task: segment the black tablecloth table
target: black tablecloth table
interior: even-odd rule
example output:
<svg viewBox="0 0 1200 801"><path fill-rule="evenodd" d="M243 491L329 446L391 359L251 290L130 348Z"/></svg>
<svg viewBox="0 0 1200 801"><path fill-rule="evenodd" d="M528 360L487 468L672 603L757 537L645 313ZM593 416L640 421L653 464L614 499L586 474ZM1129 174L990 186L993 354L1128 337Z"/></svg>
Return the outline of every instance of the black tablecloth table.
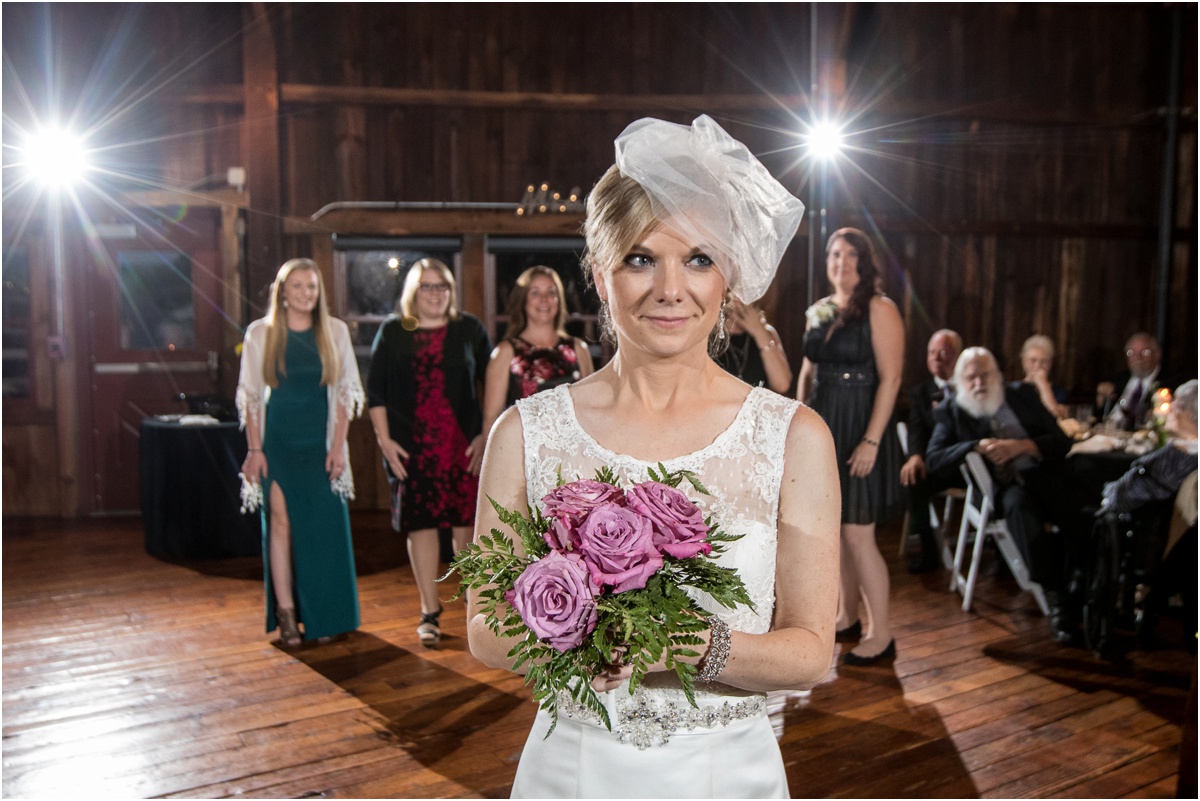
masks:
<svg viewBox="0 0 1200 801"><path fill-rule="evenodd" d="M1076 481L1082 485L1095 500L1098 507L1104 484L1117 480L1126 473L1137 456L1121 451L1110 451L1094 453L1077 453L1067 459Z"/></svg>
<svg viewBox="0 0 1200 801"><path fill-rule="evenodd" d="M261 555L260 515L240 513L240 481L238 474L247 452L245 437L235 422L210 425L188 425L149 418L142 422L140 441L140 488L146 551L153 556L186 559L201 559Z"/></svg>

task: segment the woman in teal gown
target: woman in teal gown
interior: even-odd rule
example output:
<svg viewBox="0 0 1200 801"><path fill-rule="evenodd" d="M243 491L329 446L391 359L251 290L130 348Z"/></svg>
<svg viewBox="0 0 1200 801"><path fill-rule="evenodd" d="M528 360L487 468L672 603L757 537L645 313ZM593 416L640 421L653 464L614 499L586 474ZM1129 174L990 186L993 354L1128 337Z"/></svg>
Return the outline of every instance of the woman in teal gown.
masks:
<svg viewBox="0 0 1200 801"><path fill-rule="evenodd" d="M361 411L364 397L347 325L329 315L317 264L308 259L292 259L281 267L271 291L271 307L266 317L251 324L246 332L237 397L240 420L247 434L249 449L243 470L243 511L261 509L263 524L264 581L266 592L266 631L279 627L281 643L292 648L303 640L325 639L359 627L357 586L346 498L354 498L346 441L349 420Z"/></svg>

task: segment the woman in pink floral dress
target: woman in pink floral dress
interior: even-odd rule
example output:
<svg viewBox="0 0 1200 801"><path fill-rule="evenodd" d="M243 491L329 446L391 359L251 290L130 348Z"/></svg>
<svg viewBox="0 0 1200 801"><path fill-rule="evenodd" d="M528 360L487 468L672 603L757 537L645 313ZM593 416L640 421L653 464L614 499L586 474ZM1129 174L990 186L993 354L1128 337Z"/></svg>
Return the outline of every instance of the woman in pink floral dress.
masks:
<svg viewBox="0 0 1200 801"><path fill-rule="evenodd" d="M584 341L570 336L565 330L566 313L563 285L557 272L545 265L527 268L519 277L510 296L508 312L509 322L504 338L494 350L489 361L484 399L484 430L485 436L502 412L518 400L565 383L572 383L592 373L594 369L590 353Z"/></svg>

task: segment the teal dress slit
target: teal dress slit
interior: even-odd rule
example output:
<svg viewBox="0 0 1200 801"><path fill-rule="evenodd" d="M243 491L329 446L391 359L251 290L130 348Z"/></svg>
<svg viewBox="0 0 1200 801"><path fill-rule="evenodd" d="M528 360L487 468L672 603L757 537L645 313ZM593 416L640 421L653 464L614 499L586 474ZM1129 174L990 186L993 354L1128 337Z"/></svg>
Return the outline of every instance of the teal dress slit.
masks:
<svg viewBox="0 0 1200 801"><path fill-rule="evenodd" d="M325 468L328 401L327 387L320 385L321 363L313 330L298 332L289 330L285 355L286 375L279 378L279 386L271 389L267 400L263 449L267 464L262 515L264 579L266 594L266 631L277 629L275 594L272 585L269 544L272 485L280 485L291 526L294 600L298 619L303 625L305 640L333 636L356 629L360 622L354 556L346 501L333 491Z"/></svg>

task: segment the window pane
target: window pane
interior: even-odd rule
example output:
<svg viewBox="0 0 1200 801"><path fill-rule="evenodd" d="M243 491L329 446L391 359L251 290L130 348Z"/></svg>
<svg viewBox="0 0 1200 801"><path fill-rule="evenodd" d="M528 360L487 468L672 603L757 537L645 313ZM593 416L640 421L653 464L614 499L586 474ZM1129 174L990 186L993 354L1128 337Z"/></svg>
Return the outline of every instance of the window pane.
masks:
<svg viewBox="0 0 1200 801"><path fill-rule="evenodd" d="M530 267L540 265L550 267L558 273L564 287L566 307L569 317L566 328L570 334L592 341L596 339L594 322L601 303L594 289L584 284L580 263L584 247L583 239L569 247L556 242L554 247L540 248L536 242L526 242L522 248L511 248L502 238L490 242L495 257L496 271L494 307L497 312L497 330L492 332L497 341L502 338L507 324L508 299L521 273Z"/></svg>
<svg viewBox="0 0 1200 801"><path fill-rule="evenodd" d="M3 338L2 344L3 360L2 374L3 386L3 397L10 398L28 397L30 390L30 344L29 339L30 317L30 295L28 254L24 247L10 246L5 249L3 265L3 290L2 296Z"/></svg>
<svg viewBox="0 0 1200 801"><path fill-rule="evenodd" d="M121 349L181 350L194 348L195 344L195 313L193 300L192 269L190 258L183 254L146 251L118 253L120 293Z"/></svg>
<svg viewBox="0 0 1200 801"><path fill-rule="evenodd" d="M370 348L382 318L399 311L398 306L406 275L412 264L423 258L434 258L453 268L456 251L405 246L404 242L397 242L396 248L387 248L382 242L380 247L372 249L349 249L338 252L344 268L345 282L345 319L350 325L354 344L360 348Z"/></svg>

